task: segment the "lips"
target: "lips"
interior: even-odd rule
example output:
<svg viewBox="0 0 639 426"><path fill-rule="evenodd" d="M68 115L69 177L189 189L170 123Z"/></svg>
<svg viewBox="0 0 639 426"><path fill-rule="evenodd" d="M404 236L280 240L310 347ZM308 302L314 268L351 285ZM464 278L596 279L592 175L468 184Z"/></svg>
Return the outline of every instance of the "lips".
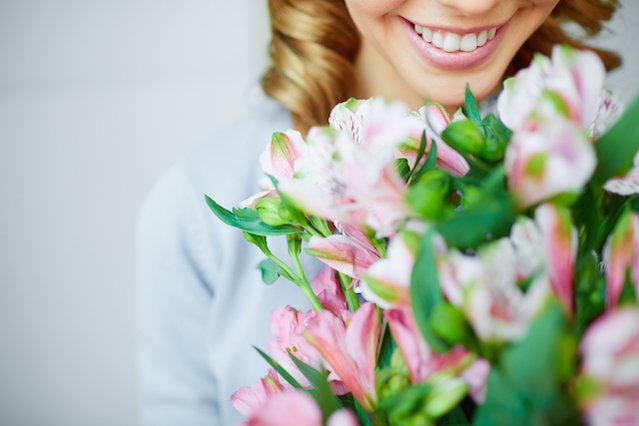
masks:
<svg viewBox="0 0 639 426"><path fill-rule="evenodd" d="M451 28L424 26L410 22L404 18L400 18L406 34L420 56L433 66L445 70L461 70L475 67L486 61L497 48L503 38L508 22L502 25L483 27L466 30Z"/></svg>

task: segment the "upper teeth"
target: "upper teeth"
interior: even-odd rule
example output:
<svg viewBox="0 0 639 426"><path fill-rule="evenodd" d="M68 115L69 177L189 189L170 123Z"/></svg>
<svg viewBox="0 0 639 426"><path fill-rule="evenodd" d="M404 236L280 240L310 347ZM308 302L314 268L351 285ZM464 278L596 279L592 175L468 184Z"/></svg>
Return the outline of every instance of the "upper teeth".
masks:
<svg viewBox="0 0 639 426"><path fill-rule="evenodd" d="M438 48L442 49L448 52L456 52L460 50L466 52L471 52L484 45L488 40L492 40L496 35L497 27L482 31L478 33L459 34L455 33L448 33L440 31L435 31L425 27L415 24L414 28L417 33L421 35L424 40Z"/></svg>

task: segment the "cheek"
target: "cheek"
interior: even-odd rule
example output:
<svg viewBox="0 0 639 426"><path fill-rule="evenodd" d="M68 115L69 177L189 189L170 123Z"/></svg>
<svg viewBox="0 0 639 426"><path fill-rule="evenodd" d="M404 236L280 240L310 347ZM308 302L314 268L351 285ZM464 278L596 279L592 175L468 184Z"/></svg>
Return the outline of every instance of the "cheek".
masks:
<svg viewBox="0 0 639 426"><path fill-rule="evenodd" d="M530 3L536 7L539 8L547 10L548 12L552 11L555 7L560 1L561 0L532 0Z"/></svg>
<svg viewBox="0 0 639 426"><path fill-rule="evenodd" d="M408 0L346 0L347 6L351 13L360 16L364 15L370 17L379 17L391 12L403 5Z"/></svg>

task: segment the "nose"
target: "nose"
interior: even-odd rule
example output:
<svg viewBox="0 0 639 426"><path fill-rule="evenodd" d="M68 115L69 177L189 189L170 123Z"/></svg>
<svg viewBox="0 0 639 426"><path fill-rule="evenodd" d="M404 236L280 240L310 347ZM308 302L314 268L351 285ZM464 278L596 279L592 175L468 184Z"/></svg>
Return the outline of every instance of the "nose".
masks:
<svg viewBox="0 0 639 426"><path fill-rule="evenodd" d="M504 3L505 0L438 0L438 2L445 6L455 10L462 15L467 16L473 16L485 14L497 7L500 3Z"/></svg>

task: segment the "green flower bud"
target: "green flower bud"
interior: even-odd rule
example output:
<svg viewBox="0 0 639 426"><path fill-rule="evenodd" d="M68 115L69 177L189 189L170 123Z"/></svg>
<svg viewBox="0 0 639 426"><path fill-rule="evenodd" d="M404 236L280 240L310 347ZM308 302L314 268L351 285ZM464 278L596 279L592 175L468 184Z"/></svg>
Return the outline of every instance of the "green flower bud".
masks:
<svg viewBox="0 0 639 426"><path fill-rule="evenodd" d="M430 392L426 401L425 412L430 418L438 418L452 409L460 403L468 393L468 385L460 379L451 377L442 380L436 383L432 391Z"/></svg>
<svg viewBox="0 0 639 426"><path fill-rule="evenodd" d="M462 313L452 305L446 303L444 304L437 305L433 311L430 318L430 323L434 331L442 338L449 343L454 344L463 342L469 334L470 330L466 319Z"/></svg>
<svg viewBox="0 0 639 426"><path fill-rule="evenodd" d="M479 130L473 122L465 118L464 120L456 121L450 124L442 133L442 139L453 148L463 154L471 154L476 155L482 152L484 148L485 142L484 138Z"/></svg>
<svg viewBox="0 0 639 426"><path fill-rule="evenodd" d="M447 211L445 207L451 188L451 178L449 174L439 169L433 169L424 173L409 189L406 195L406 200L411 209L422 218L430 220L438 220L442 218Z"/></svg>
<svg viewBox="0 0 639 426"><path fill-rule="evenodd" d="M267 197L261 199L256 203L255 208L261 220L265 223L272 226L279 226L288 222L280 216L280 210L281 200L273 198Z"/></svg>

